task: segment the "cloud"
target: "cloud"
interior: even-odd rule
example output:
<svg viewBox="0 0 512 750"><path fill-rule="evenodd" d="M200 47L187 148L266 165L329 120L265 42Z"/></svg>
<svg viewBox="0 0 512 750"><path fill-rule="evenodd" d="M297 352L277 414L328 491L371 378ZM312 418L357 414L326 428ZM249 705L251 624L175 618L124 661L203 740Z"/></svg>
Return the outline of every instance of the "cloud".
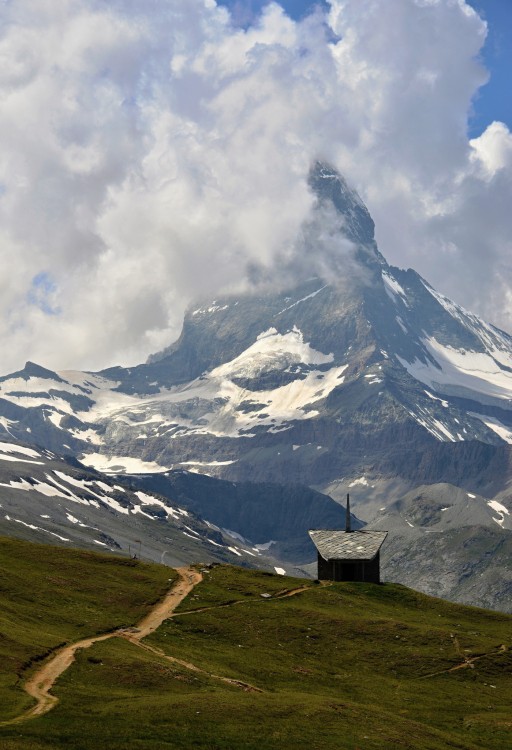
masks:
<svg viewBox="0 0 512 750"><path fill-rule="evenodd" d="M318 8L299 23L290 19L277 3L268 4L245 30L214 0L21 0L0 4L0 201L2 272L0 279L0 334L5 372L31 359L50 367L96 367L139 362L178 335L184 308L196 296L248 285L257 266L268 278L284 257L300 268L301 227L313 203L306 179L312 159L330 158L364 197L375 219L380 249L391 263L413 266L442 291L501 325L512 328L510 248L511 135L505 126L495 122L478 139L467 140L466 125L472 97L487 77L477 58L487 32L484 22L461 0L332 0L328 16ZM331 241L318 246L314 268L333 267Z"/></svg>
<svg viewBox="0 0 512 750"><path fill-rule="evenodd" d="M332 4L331 23L341 38L335 52L341 79L349 87L353 118L359 125L359 142L354 150L340 142L337 163L351 165L345 170L365 198L376 224L376 236L381 250L391 263L415 268L439 290L498 325L512 330L511 281L512 222L506 205L511 205L512 191L511 134L503 123L492 123L478 139L467 140L467 122L473 95L488 78L477 57L487 35L486 25L470 7L462 2L415 0L395 0L392 11L378 0L359 3L349 1Z"/></svg>

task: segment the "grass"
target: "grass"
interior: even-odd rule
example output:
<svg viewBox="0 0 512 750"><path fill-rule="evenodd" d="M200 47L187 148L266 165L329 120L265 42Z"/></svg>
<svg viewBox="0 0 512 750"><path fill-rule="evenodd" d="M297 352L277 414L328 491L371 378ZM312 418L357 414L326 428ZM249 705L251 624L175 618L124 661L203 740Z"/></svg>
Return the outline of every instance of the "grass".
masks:
<svg viewBox="0 0 512 750"><path fill-rule="evenodd" d="M405 748L432 750L504 750L512 747L512 664L511 653L512 617L432 599L398 585L333 584L325 587L311 584L308 590L291 597L279 597L284 588L297 588L307 582L226 566L213 568L178 610L181 614L166 622L144 642L164 653L192 663L205 671L199 673L119 639L106 641L78 654L77 662L60 678L54 690L61 703L48 715L15 727L0 728L1 750L99 750L161 750L198 748L202 750L335 750L387 750ZM215 679L212 674L243 680L262 689L260 693L244 691ZM158 579L158 566L139 566L137 572ZM480 655L471 668L446 670ZM269 593L278 598L262 599L261 593Z"/></svg>
<svg viewBox="0 0 512 750"><path fill-rule="evenodd" d="M148 566L137 561L113 556L46 546L0 537L0 721L15 715L31 704L31 699L22 691L20 681L45 657L61 645L124 625L134 625L156 600L161 598L170 585L168 579L174 575L174 571L157 565Z"/></svg>

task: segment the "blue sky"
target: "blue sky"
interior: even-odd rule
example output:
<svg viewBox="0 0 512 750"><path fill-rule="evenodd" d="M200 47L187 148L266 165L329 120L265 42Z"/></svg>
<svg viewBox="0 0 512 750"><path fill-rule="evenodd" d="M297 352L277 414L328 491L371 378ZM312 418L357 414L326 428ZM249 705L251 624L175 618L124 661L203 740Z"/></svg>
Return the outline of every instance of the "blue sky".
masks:
<svg viewBox="0 0 512 750"><path fill-rule="evenodd" d="M488 23L488 36L483 52L483 58L491 76L488 84L482 88L474 103L475 112L472 122L472 135L478 135L492 120L500 120L512 128L512 2L508 0L473 0L471 4Z"/></svg>
<svg viewBox="0 0 512 750"><path fill-rule="evenodd" d="M480 91L474 101L474 113L469 122L469 135L476 138L493 120L500 120L512 128L512 0L469 0L469 4L488 22L488 36L483 52L484 63L490 74L489 82ZM270 0L218 0L219 4L228 6L234 13L241 25L246 26ZM279 4L283 7L289 16L297 20L304 16L316 5L326 8L328 3L324 0L280 0Z"/></svg>

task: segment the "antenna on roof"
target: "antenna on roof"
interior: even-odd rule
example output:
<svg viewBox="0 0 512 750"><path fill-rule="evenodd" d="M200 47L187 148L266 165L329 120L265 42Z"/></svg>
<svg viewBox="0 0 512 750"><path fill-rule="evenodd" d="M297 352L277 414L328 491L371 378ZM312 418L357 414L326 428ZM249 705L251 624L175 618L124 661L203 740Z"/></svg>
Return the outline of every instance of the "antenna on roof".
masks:
<svg viewBox="0 0 512 750"><path fill-rule="evenodd" d="M345 531L348 533L352 531L351 528L350 506L350 498L348 493L347 493L346 514L346 522Z"/></svg>

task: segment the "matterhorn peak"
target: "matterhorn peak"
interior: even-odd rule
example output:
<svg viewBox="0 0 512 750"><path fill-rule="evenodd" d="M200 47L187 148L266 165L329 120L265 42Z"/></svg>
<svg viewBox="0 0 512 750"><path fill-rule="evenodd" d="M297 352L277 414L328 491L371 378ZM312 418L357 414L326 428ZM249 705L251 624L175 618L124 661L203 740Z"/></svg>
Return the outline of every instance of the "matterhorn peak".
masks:
<svg viewBox="0 0 512 750"><path fill-rule="evenodd" d="M368 210L356 191L350 188L347 182L337 169L324 161L317 161L312 167L309 174L308 183L320 205L331 203L339 214L345 217L344 232L348 239L355 243L364 245L374 243L374 234L375 226Z"/></svg>

